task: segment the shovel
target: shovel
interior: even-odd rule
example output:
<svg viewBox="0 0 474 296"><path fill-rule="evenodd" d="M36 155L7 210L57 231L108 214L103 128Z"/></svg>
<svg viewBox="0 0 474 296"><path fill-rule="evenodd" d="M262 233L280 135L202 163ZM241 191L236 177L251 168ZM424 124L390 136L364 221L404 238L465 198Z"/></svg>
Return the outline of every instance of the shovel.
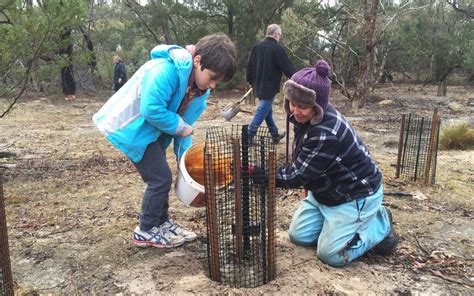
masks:
<svg viewBox="0 0 474 296"><path fill-rule="evenodd" d="M252 88L250 88L238 101L234 103L230 106L225 108L222 112L223 117L228 121L231 121L234 116L237 115L238 112L242 111L240 107L240 105L248 95L252 92Z"/></svg>

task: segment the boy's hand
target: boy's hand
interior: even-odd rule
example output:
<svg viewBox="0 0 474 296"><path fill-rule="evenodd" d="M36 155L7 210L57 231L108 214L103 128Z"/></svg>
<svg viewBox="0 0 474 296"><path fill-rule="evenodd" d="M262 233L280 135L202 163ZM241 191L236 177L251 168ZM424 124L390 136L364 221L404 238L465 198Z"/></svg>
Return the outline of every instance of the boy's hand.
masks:
<svg viewBox="0 0 474 296"><path fill-rule="evenodd" d="M185 126L179 134L179 136L183 138L193 134L193 130L194 131L193 127L189 125L185 125Z"/></svg>

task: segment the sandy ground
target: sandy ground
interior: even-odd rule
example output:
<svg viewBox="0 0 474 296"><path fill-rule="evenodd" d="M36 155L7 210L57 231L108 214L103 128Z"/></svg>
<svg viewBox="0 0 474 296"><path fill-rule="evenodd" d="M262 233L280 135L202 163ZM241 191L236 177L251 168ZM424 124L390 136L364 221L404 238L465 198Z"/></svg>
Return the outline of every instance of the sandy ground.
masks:
<svg viewBox="0 0 474 296"><path fill-rule="evenodd" d="M276 232L277 277L268 284L255 288L234 288L209 280L207 273L206 214L203 208L187 208L171 192L170 213L180 223L198 233L198 240L176 249L138 249L131 244L130 235L137 222L144 185L128 159L109 144L92 125L91 118L107 98L79 96L74 102L52 97L35 97L22 101L10 115L0 120L0 151L14 153L10 158L0 158L0 166L4 166L4 189L13 275L18 295L56 294L119 294L123 295L244 294L249 295L272 294L288 295L299 294L442 294L472 294L474 285L473 267L474 151L439 151L436 186L424 187L395 178L400 115L411 112L431 116L433 108L438 107L443 121L468 120L472 113L473 88L451 87L448 97L438 98L434 87L417 87L409 91L407 85L379 89L364 109L356 114L343 107L343 99L335 92L334 103L350 120L366 143L384 174L385 192L411 193L412 197L387 195L383 203L393 211L396 232L401 236L396 254L386 257L367 255L345 268L332 268L316 259L314 247L298 247L289 241L287 231L292 215L304 193L297 190L288 195L278 190ZM223 121L219 111L241 96L242 92L217 92L210 99L208 108L197 125L196 140L204 140L206 127L249 123L251 115L240 112L231 123ZM279 125L283 130L285 117L281 107L275 106L275 115ZM457 102L464 107L456 113L448 108L449 102ZM280 163L284 160L285 143L278 145ZM174 156L169 150L168 156L172 167L176 172ZM245 104L244 109L253 111L255 106ZM387 99L393 100L391 104L380 103Z"/></svg>

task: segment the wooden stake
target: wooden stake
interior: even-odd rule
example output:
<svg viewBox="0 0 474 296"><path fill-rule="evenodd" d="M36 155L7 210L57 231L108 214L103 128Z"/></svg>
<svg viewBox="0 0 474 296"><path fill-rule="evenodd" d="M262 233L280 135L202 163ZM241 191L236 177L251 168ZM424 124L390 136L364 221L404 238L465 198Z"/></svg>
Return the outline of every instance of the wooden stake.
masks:
<svg viewBox="0 0 474 296"><path fill-rule="evenodd" d="M237 262L240 262L243 258L243 230L242 207L242 193L240 185L241 175L240 146L239 139L232 138L233 150L233 160L234 182L235 211L235 230L236 252Z"/></svg>
<svg viewBox="0 0 474 296"><path fill-rule="evenodd" d="M218 248L218 232L216 211L215 188L215 180L214 169L212 163L212 155L206 152L205 157L205 190L206 198L208 229L208 246L210 259L208 259L210 266L210 276L212 280L220 282L220 262Z"/></svg>
<svg viewBox="0 0 474 296"><path fill-rule="evenodd" d="M2 177L0 174L0 264L2 276L2 286L0 286L0 295L10 296L14 295L10 256L9 251L8 237L6 217L3 190L3 184Z"/></svg>
<svg viewBox="0 0 474 296"><path fill-rule="evenodd" d="M424 186L428 186L430 178L430 174L432 158L433 150L434 152L436 148L437 140L436 134L438 123L438 110L439 109L435 108L433 114L431 128L430 135L430 139L428 149L428 153L426 162L425 175Z"/></svg>
<svg viewBox="0 0 474 296"><path fill-rule="evenodd" d="M401 120L401 125L399 138L398 149L398 153L396 169L396 178L399 178L400 176L401 163L401 159L403 148L403 139L405 124L405 116L403 113Z"/></svg>
<svg viewBox="0 0 474 296"><path fill-rule="evenodd" d="M267 256L268 264L268 282L274 279L276 274L275 253L275 194L275 175L276 171L275 160L276 162L275 152L269 152L269 159L268 163L269 169L268 188L267 203L268 208L267 209L268 240Z"/></svg>

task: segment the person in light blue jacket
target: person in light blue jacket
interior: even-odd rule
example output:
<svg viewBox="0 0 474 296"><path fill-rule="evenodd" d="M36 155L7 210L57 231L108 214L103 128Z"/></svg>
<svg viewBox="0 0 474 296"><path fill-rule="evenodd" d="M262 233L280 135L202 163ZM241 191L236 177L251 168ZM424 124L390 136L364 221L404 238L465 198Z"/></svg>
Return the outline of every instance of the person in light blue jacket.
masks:
<svg viewBox="0 0 474 296"><path fill-rule="evenodd" d="M193 124L206 108L206 102L211 90L217 86L218 82L231 80L236 70L236 49L234 43L223 32L202 37L195 46L182 47L175 45L159 45L151 50L151 60L145 63L105 104L93 117L94 122L102 134L114 145L129 157L147 186L142 201L139 225L135 228L132 238L133 243L140 247L175 247L196 239L196 234L181 227L168 216L168 199L173 177L166 158L166 149L173 140L174 151L178 159L192 144Z"/></svg>

